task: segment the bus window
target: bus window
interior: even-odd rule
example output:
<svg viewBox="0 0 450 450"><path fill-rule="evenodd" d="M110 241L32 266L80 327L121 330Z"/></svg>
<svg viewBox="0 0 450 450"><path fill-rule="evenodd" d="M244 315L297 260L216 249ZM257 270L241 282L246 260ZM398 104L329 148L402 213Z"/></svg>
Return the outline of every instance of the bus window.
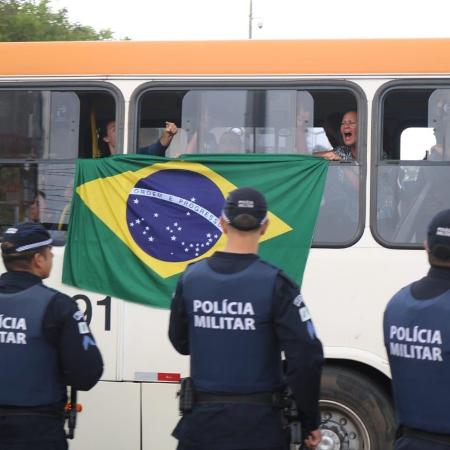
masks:
<svg viewBox="0 0 450 450"><path fill-rule="evenodd" d="M0 89L0 231L14 223L26 221L40 222L50 231L57 243L64 241L69 215L69 207L72 195L75 162L78 157L94 157L97 143L96 128L96 121L107 115L115 115L114 100L111 95L103 92L41 89Z"/></svg>
<svg viewBox="0 0 450 450"><path fill-rule="evenodd" d="M348 89L338 88L333 89L313 88L304 89L286 88L204 88L168 90L150 89L140 95L137 107L138 121L136 148L149 145L160 137L165 121L175 122L180 129L166 152L166 156L175 157L183 153L232 153L313 154L320 151L332 150L333 146L341 144L339 129L344 112L357 109L356 94ZM314 244L325 245L349 245L356 238L361 225L360 189L361 183L361 168L364 158L359 156L357 161L330 164L327 182L314 240ZM360 156L365 153L360 143ZM363 129L359 136L365 135Z"/></svg>
<svg viewBox="0 0 450 450"><path fill-rule="evenodd" d="M381 98L379 106L382 114L382 127L378 138L379 146L375 195L376 213L373 229L376 236L388 246L421 246L426 237L426 227L432 216L439 211L448 207L448 194L450 187L450 166L448 160L447 137L450 137L450 108L445 107L450 96L450 90L446 89L399 87L387 91Z"/></svg>

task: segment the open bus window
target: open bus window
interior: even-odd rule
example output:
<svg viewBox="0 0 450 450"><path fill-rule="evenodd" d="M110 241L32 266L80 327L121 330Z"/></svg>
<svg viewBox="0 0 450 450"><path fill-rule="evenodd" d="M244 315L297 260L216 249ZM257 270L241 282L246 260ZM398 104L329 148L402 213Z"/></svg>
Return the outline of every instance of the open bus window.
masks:
<svg viewBox="0 0 450 450"><path fill-rule="evenodd" d="M376 170L376 211L375 234L389 245L420 246L426 237L426 226L434 214L443 209L448 208L448 194L450 187L449 145L450 141L450 89L424 89L419 86L415 88L399 87L388 91L382 98L383 130L383 138L378 141L384 143L379 153L379 163Z"/></svg>
<svg viewBox="0 0 450 450"><path fill-rule="evenodd" d="M150 91L142 96L139 113L138 148L147 146L159 139L166 121L175 122L180 129L166 152L166 156L176 156L185 153L312 153L314 148L331 147L326 138L323 128L314 126L314 98L309 91L278 89L261 90L237 89L218 90L165 91Z"/></svg>
<svg viewBox="0 0 450 450"><path fill-rule="evenodd" d="M0 231L15 223L27 221L40 222L49 230L57 244L64 242L69 216L70 203L72 197L75 162L78 157L95 157L96 129L96 121L103 117L115 115L115 103L111 94L95 91L55 90L37 89L0 89Z"/></svg>
<svg viewBox="0 0 450 450"><path fill-rule="evenodd" d="M215 88L168 90L150 89L140 96L138 107L137 148L148 146L160 137L165 121L175 122L179 130L166 152L166 156L175 157L185 153L227 154L231 153L312 154L316 152L331 150L336 146L342 145L340 127L343 113L357 110L356 95L347 89L335 89L313 88L309 89L281 88ZM360 228L360 183L361 165L356 162L344 164L335 163L330 165L328 178L313 244L332 245L349 245L356 237ZM363 142L364 129L360 134ZM359 149L362 155L365 149Z"/></svg>

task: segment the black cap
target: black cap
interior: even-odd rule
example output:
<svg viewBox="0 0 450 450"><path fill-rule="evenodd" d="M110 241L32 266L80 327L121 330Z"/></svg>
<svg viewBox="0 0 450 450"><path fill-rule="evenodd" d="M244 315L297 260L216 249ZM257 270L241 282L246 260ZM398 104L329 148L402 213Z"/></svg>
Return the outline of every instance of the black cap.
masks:
<svg viewBox="0 0 450 450"><path fill-rule="evenodd" d="M441 260L450 260L450 209L447 209L440 212L432 219L428 227L427 238L429 250L431 255Z"/></svg>
<svg viewBox="0 0 450 450"><path fill-rule="evenodd" d="M3 255L20 254L36 250L43 247L50 246L53 241L47 230L40 223L26 222L28 223L23 223L10 227L4 232L1 247Z"/></svg>
<svg viewBox="0 0 450 450"><path fill-rule="evenodd" d="M230 193L225 202L222 214L225 221L235 228L244 231L254 230L258 228L267 221L267 203L263 195L254 189L247 187L234 190Z"/></svg>

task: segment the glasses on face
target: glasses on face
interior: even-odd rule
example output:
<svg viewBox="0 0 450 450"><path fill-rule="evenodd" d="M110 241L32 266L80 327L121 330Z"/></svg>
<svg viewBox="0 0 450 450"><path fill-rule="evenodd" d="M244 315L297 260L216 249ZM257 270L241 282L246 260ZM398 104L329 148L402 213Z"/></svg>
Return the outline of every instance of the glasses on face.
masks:
<svg viewBox="0 0 450 450"><path fill-rule="evenodd" d="M348 126L355 127L357 126L357 122L351 121L344 121L346 122L341 122L341 126Z"/></svg>

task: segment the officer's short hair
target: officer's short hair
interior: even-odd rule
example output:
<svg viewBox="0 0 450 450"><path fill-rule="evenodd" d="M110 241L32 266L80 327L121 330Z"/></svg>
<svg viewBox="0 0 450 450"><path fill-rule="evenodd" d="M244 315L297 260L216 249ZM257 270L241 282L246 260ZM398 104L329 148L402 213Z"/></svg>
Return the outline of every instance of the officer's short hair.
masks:
<svg viewBox="0 0 450 450"><path fill-rule="evenodd" d="M450 264L450 209L442 211L435 215L428 226L427 239L430 256L434 258Z"/></svg>
<svg viewBox="0 0 450 450"><path fill-rule="evenodd" d="M248 231L255 230L262 226L267 220L267 203L265 197L258 191L249 187L245 187L234 190L230 193L225 202L222 214L223 219L234 228L243 231Z"/></svg>
<svg viewBox="0 0 450 450"><path fill-rule="evenodd" d="M45 248L51 246L53 241L49 233L40 223L28 222L15 225L8 228L2 236L1 249L3 261L7 270L13 270L17 268L26 269L29 265L34 254L43 252Z"/></svg>

